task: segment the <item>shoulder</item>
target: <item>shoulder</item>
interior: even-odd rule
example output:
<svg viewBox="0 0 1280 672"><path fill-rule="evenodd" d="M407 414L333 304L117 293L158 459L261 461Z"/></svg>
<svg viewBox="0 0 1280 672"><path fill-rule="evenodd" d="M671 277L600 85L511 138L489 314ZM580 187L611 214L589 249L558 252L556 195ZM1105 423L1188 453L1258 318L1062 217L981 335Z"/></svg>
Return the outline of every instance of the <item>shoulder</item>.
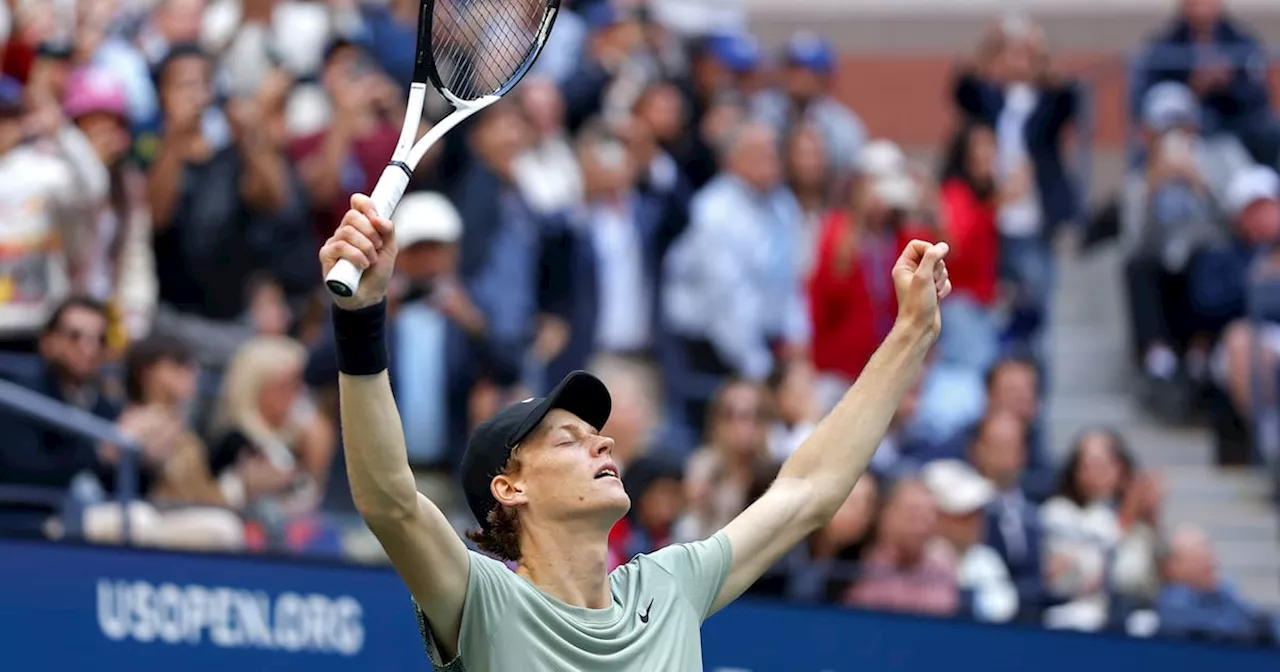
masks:
<svg viewBox="0 0 1280 672"><path fill-rule="evenodd" d="M613 572L610 578L615 592L627 592L634 586L642 586L646 589L665 586L688 601L700 616L704 617L728 575L732 559L732 551L728 536L723 530L701 541L673 544L647 554L639 554Z"/></svg>

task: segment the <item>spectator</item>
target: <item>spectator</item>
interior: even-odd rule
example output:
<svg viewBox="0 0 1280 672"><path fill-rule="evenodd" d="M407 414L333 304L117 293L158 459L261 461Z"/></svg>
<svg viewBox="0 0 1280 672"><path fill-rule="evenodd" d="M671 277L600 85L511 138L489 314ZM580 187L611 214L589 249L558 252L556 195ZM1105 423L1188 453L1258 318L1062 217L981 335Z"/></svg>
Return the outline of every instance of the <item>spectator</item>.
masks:
<svg viewBox="0 0 1280 672"><path fill-rule="evenodd" d="M298 252L311 245L312 238L302 219L302 204L285 160L267 139L255 104L246 100L231 101L228 118L234 123L233 137L226 142L200 123L213 101L210 58L194 46L177 46L157 68L161 107L165 119L158 157L150 169L148 191L153 228L160 302L155 329L189 341L204 364L217 368L225 365L237 347L253 335L255 328L246 318L248 299L243 289L247 278L267 267L279 278L299 279L313 271L313 260L298 266Z"/></svg>
<svg viewBox="0 0 1280 672"><path fill-rule="evenodd" d="M1210 132L1221 130L1237 135L1258 163L1275 166L1280 159L1280 123L1270 106L1270 94L1266 81L1265 54L1255 38L1224 12L1222 0L1182 0L1180 13L1166 30L1152 41L1146 56L1144 77L1138 81L1148 87L1163 81L1175 81L1188 85L1199 99Z"/></svg>
<svg viewBox="0 0 1280 672"><path fill-rule="evenodd" d="M720 167L717 157L717 144L725 128L741 122L746 116L747 101L739 90L734 87L731 63L738 35L702 37L692 43L687 81L682 82L685 109L688 117L688 122L677 137L669 140L668 148L689 176L693 188L700 189L715 177Z"/></svg>
<svg viewBox="0 0 1280 672"><path fill-rule="evenodd" d="M157 111L157 100L149 64L141 51L119 29L120 17L114 15L117 9L112 2L77 2L78 13L75 28L73 61L95 70L109 73L118 80L124 90L127 102L127 118L131 125L145 124L153 120Z"/></svg>
<svg viewBox="0 0 1280 672"><path fill-rule="evenodd" d="M559 290L566 302L552 308L570 327L569 343L547 372L548 379L557 380L571 371L586 368L592 358L626 359L646 369L653 369L650 356L657 336L657 299L651 288L657 285L662 251L670 236L661 229L666 222L662 201L640 194L636 188L636 167L623 142L598 128L584 129L578 152L586 187L586 205L569 217L569 227L561 233L561 241L545 243L552 257L543 256L545 266L568 269L572 285ZM646 387L657 387L655 372L646 373Z"/></svg>
<svg viewBox="0 0 1280 672"><path fill-rule="evenodd" d="M788 187L796 197L803 215L802 238L800 248L800 268L803 278L811 275L814 265L814 256L823 221L834 204L834 180L830 168L830 160L823 145L823 138L816 128L809 126L801 126L794 129L788 137L784 149L785 171Z"/></svg>
<svg viewBox="0 0 1280 672"><path fill-rule="evenodd" d="M461 453L448 447L465 445L467 425L466 402L478 377L512 381L519 375L518 344L505 343L493 332L486 316L476 305L457 276L458 242L463 234L460 216L450 202L440 194L423 192L406 195L394 214L399 250L395 279L393 356L396 392L406 412L401 416L411 461L420 467L434 469L456 465L461 458Z"/></svg>
<svg viewBox="0 0 1280 672"><path fill-rule="evenodd" d="M810 436L825 413L816 397L816 380L814 368L807 360L793 359L782 362L769 377L767 384L772 402L774 421L769 430L768 441L771 458L780 465Z"/></svg>
<svg viewBox="0 0 1280 672"><path fill-rule="evenodd" d="M1204 532L1193 528L1184 528L1175 533L1161 562L1165 585L1157 602L1157 613L1160 619L1159 633L1163 635L1221 643L1251 644L1271 643L1273 635L1264 615L1237 593L1234 588L1219 577L1215 555Z"/></svg>
<svg viewBox="0 0 1280 672"><path fill-rule="evenodd" d="M107 318L105 307L92 300L75 297L62 302L53 312L39 338L39 360L32 370L15 376L15 382L54 401L81 409L116 424L121 433L141 443L147 455L163 455L167 450L166 442L172 435L173 425L164 427L155 414L134 414L122 417L120 405L105 393L100 378L106 336ZM53 430L4 410L0 418L6 430L4 449L0 451L0 483L66 489L81 473L94 477L110 492L115 486L115 466L119 459L119 448ZM50 512L40 507L26 507L19 505L3 512L3 523L8 533L43 536ZM140 493L148 490L155 473L144 468L138 485Z"/></svg>
<svg viewBox="0 0 1280 672"><path fill-rule="evenodd" d="M97 208L107 194L108 177L91 144L75 126L64 125L56 101L33 108L24 101L24 90L14 79L0 79L0 211L7 220L0 223L0 248L5 249L0 275L0 350L35 353L37 339L53 308L77 290L71 281L78 275L68 264L76 258L86 236L82 217ZM51 93L32 97L37 100L49 100ZM34 135L40 142L24 141Z"/></svg>
<svg viewBox="0 0 1280 672"><path fill-rule="evenodd" d="M245 464L263 460L281 474L271 480L279 489L260 493L258 500L249 500L250 493L227 492L227 500L234 506L252 506L258 515L269 520L280 514L290 518L314 511L328 476L335 448L336 434L328 419L318 414L302 387L301 375L306 353L300 344L283 337L260 337L249 341L236 353L228 368L213 419L210 460L213 473L225 484L229 469L233 475Z"/></svg>
<svg viewBox="0 0 1280 672"><path fill-rule="evenodd" d="M611 2L596 2L583 9L582 15L591 31L574 75L564 81L562 89L565 101L568 128L575 132L589 120L600 114L609 122L621 111L630 109L651 74L643 63L644 45L644 34L638 18L630 8Z"/></svg>
<svg viewBox="0 0 1280 672"><path fill-rule="evenodd" d="M411 84L415 61L420 3L413 0L394 0L384 3L369 3L356 0L338 0L333 3L337 20L347 36L360 39L368 45L372 56L397 84L400 90L407 90Z"/></svg>
<svg viewBox="0 0 1280 672"><path fill-rule="evenodd" d="M960 603L956 557L946 542L938 536L938 518L936 506L928 489L917 480L903 480L898 483L888 495L878 523L876 539L863 558L861 576L845 596L845 604L865 608L940 616L951 616L957 613Z"/></svg>
<svg viewBox="0 0 1280 672"><path fill-rule="evenodd" d="M997 495L993 486L961 460L938 460L925 465L921 472L921 480L931 493L937 506L939 535L948 542L959 559L957 582L968 603L964 609L980 622L1002 623L1011 620L1018 611L1018 595L1004 562L994 550L982 543L986 535L984 512Z"/></svg>
<svg viewBox="0 0 1280 672"><path fill-rule="evenodd" d="M995 412L1010 412L1023 423L1027 430L1025 442L1027 458L1020 481L1022 488L1035 503L1047 498L1056 486L1056 470L1046 451L1040 398L1042 386L1039 368L1035 361L1026 358L1012 357L998 362L985 373L985 408L988 415ZM938 457L963 457L979 430L980 422L967 427L948 442L938 444Z"/></svg>
<svg viewBox="0 0 1280 672"><path fill-rule="evenodd" d="M378 68L361 43L338 39L326 48L320 78L327 96L333 103L333 119L328 128L291 141L289 148L290 159L296 163L313 212L317 237L321 239L330 236L348 207L350 193L371 193L397 143L402 115L396 114L400 92Z"/></svg>
<svg viewBox="0 0 1280 672"><path fill-rule="evenodd" d="M752 113L771 126L783 137L802 119L820 130L834 170L843 174L852 168L866 139L866 132L860 119L831 95L837 57L832 46L822 36L804 31L792 36L786 44L783 57L784 65L780 88L761 93L752 102Z"/></svg>
<svg viewBox="0 0 1280 672"><path fill-rule="evenodd" d="M201 30L204 16L207 6L206 0L158 0L153 11L147 18L137 37L137 44L148 64L153 69L163 62L172 49L178 45L199 44L202 36Z"/></svg>
<svg viewBox="0 0 1280 672"><path fill-rule="evenodd" d="M665 318L677 339L689 371L708 376L736 375L762 382L775 365L775 352L785 358L803 353L808 347L810 324L803 299L797 248L800 243L799 208L792 194L780 186L776 136L765 126L747 123L734 132L723 150L724 172L701 190L693 201L690 226L674 244L665 261L666 285L662 290ZM689 399L686 416L691 426L699 426L700 399Z"/></svg>
<svg viewBox="0 0 1280 672"><path fill-rule="evenodd" d="M978 472L995 486L997 495L987 509L987 544L1001 556L1015 583L1019 595L1020 619L1036 618L1045 604L1045 590L1042 569L1042 532L1036 512L1020 483L1027 459L1025 440L1027 427L1018 416L1008 410L991 410L983 420L969 449L968 458Z"/></svg>
<svg viewBox="0 0 1280 672"><path fill-rule="evenodd" d="M952 277L953 297L945 307L948 328L940 338L940 357L948 363L979 371L985 370L993 364L998 354L998 328L994 311L998 296L998 271L1001 246L997 224L998 187L995 170L996 146L994 130L983 122L971 122L958 132L948 151L941 177L940 196L940 215L943 222L942 231L953 251L948 260L948 270Z"/></svg>
<svg viewBox="0 0 1280 672"><path fill-rule="evenodd" d="M582 205L584 199L583 188L584 177L564 124L564 100L553 81L542 79L528 78L521 83L519 95L523 110L535 139L530 147L516 159L513 170L515 180L523 196L533 211L543 216L558 215Z"/></svg>
<svg viewBox="0 0 1280 672"><path fill-rule="evenodd" d="M493 105L470 122L468 142L473 158L466 162L450 199L457 207L462 220L464 236L459 240L457 275L487 319L491 334L500 342L527 346L538 323L540 297L537 289L544 281L550 287L550 279L540 278L539 247L545 222L533 212L514 185L514 163L528 147L526 123L515 104L508 101ZM559 323L559 338L551 339L551 327L543 327L535 356L544 363L554 358L567 340L567 327ZM556 287L564 287L567 269L544 269L559 272ZM502 381L503 386L516 381Z"/></svg>
<svg viewBox="0 0 1280 672"><path fill-rule="evenodd" d="M1196 253L1221 241L1225 233L1220 221L1232 177L1252 164L1247 152L1230 135L1207 139L1198 135L1200 114L1193 93L1182 84L1165 81L1148 90L1144 110L1147 163L1141 174L1130 176L1125 189L1122 225L1134 241L1134 256L1125 264L1134 334L1145 378L1144 398L1156 413L1171 420L1184 417L1190 408L1190 384L1203 384L1208 374L1208 349L1216 326L1195 314L1187 290L1187 267Z"/></svg>
<svg viewBox="0 0 1280 672"><path fill-rule="evenodd" d="M691 197L693 187L688 174L688 162L681 157L681 141L687 131L690 113L678 88L670 82L660 81L651 84L642 92L633 109L632 119L623 132L638 169L638 188L646 194L666 198L670 203L667 209L678 222L677 228L682 229L687 219L688 201Z"/></svg>
<svg viewBox="0 0 1280 672"><path fill-rule="evenodd" d="M1042 526L1047 587L1052 595L1067 602L1045 612L1046 623L1055 626L1092 631L1102 628L1107 616L1107 573L1110 557L1122 534L1118 510L1122 496L1135 476L1133 459L1114 432L1095 430L1081 435L1066 461L1058 493L1040 507L1040 522Z"/></svg>
<svg viewBox="0 0 1280 672"><path fill-rule="evenodd" d="M210 474L204 443L185 426L184 414L195 394L199 370L191 351L179 341L162 337L154 337L139 342L129 349L126 359L126 389L129 402L123 416L149 417L157 431L167 438L163 454L144 455L155 474L145 502L130 504L133 541L139 544L194 550L240 550L244 541L244 526L238 516L226 509L228 502L222 490ZM85 512L85 536L96 541L117 541L121 535L121 510L115 503L95 505ZM247 469L241 476L246 484L253 483L254 473Z"/></svg>
<svg viewBox="0 0 1280 672"><path fill-rule="evenodd" d="M1075 186L1068 173L1063 155L1067 129L1074 122L1079 104L1078 86L1054 72L1042 29L1021 16L1010 16L993 29L981 46L975 60L962 69L954 90L955 102L966 115L993 128L996 142L996 219L1001 236L1000 255L1001 277L1013 284L1015 305L1020 314L1012 326L1014 339L1032 346L1049 299L1052 259L1049 245L1059 226L1076 218L1079 204Z"/></svg>
<svg viewBox="0 0 1280 672"><path fill-rule="evenodd" d="M891 269L898 251L913 237L928 237L927 233L912 229L903 213L916 206L916 187L905 171L905 158L896 145L882 140L868 144L858 162L857 172L850 186L849 202L827 214L818 239L815 266L808 282L809 306L813 328L813 361L822 379L822 387L841 395L859 374L893 324L897 306L890 281ZM829 404L834 394L823 392Z"/></svg>
<svg viewBox="0 0 1280 672"><path fill-rule="evenodd" d="M769 455L766 436L767 426L764 390L757 384L741 380L732 379L724 384L711 404L706 443L691 456L686 466L685 483L688 511L676 527L676 534L680 541L700 539L721 528L747 507L769 484L777 470Z"/></svg>
<svg viewBox="0 0 1280 672"><path fill-rule="evenodd" d="M1255 166L1236 175L1230 186L1227 207L1234 222L1234 235L1229 243L1202 253L1193 260L1190 271L1190 290L1193 306L1199 315L1211 324L1230 323L1223 335L1218 361L1222 362L1216 376L1217 381L1227 392L1237 412L1244 418L1255 418L1254 409L1258 409L1261 445L1268 458L1280 453L1280 412L1275 391L1275 376L1266 373L1276 371L1280 344L1274 334L1277 316L1261 316L1256 327L1245 320L1251 284L1274 275L1278 257L1274 247L1280 242L1280 177L1270 168ZM1261 396L1254 399L1254 376L1259 380L1258 391ZM1260 347L1254 348L1255 338Z"/></svg>
<svg viewBox="0 0 1280 672"><path fill-rule="evenodd" d="M92 216L95 223L85 237L81 260L72 264L83 276L83 281L71 283L82 286L89 295L110 303L118 312L125 337L130 340L143 338L150 328L156 300L155 262L151 245L151 223L146 200L146 175L127 157L132 141L128 118L126 95L122 84L109 72L88 68L72 72L63 106L65 114L85 136L109 176L109 195Z"/></svg>
<svg viewBox="0 0 1280 672"><path fill-rule="evenodd" d="M212 4L205 13L202 23L203 45L219 56L223 79L231 96L247 98L267 84L277 66L294 78L313 77L320 69L327 39L334 33L343 34L344 26L333 26L334 18L342 15L341 2L334 9L304 0L244 0L234 3L223 1Z"/></svg>

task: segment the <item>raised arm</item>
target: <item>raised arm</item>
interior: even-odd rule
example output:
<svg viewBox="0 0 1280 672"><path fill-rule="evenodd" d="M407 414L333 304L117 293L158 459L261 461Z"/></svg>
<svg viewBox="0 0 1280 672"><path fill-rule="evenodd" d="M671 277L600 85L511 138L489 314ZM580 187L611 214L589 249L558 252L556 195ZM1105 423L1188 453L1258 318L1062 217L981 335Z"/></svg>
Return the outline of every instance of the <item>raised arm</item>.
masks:
<svg viewBox="0 0 1280 672"><path fill-rule="evenodd" d="M938 301L951 291L943 259L948 250L946 243L935 245L916 240L910 243L893 268L893 279L900 303L896 324L842 400L784 465L770 490L724 528L733 554L729 573L712 606L711 613L733 601L796 544L829 522L849 495L881 441L900 400L920 374L927 352L940 330Z"/></svg>
<svg viewBox="0 0 1280 672"><path fill-rule="evenodd" d="M342 430L348 475L356 508L379 541L427 619L443 653L451 659L456 653L463 605L469 574L469 560L466 548L441 511L417 490L408 461L398 410L391 391L383 343L375 342L381 331L376 319L382 309L396 253L392 223L377 216L370 198L357 194L338 229L319 253L324 274L340 259L347 259L365 271L356 297L335 300L335 325L341 372L339 379Z"/></svg>

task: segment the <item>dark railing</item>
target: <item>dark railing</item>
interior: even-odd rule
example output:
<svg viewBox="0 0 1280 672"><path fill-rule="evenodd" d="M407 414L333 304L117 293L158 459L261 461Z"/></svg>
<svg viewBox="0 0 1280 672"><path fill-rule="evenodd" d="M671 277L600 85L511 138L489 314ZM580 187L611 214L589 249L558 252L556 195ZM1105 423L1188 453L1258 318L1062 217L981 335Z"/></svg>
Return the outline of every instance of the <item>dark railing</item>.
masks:
<svg viewBox="0 0 1280 672"><path fill-rule="evenodd" d="M132 541L129 504L137 498L139 473L138 455L139 447L133 440L123 435L114 424L79 408L62 403L4 379L0 379L0 407L12 414L46 426L56 431L97 442L111 444L119 448L119 459L117 464L116 495L121 506L123 543L128 544ZM71 496L66 490L17 485L0 485L0 505L34 505L58 508Z"/></svg>

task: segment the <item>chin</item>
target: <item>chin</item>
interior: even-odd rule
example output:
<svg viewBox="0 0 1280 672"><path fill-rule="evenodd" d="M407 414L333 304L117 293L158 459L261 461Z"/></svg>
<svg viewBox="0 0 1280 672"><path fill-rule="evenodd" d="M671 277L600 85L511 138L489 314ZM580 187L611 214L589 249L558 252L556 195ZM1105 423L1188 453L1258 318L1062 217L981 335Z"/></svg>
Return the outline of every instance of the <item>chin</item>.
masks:
<svg viewBox="0 0 1280 672"><path fill-rule="evenodd" d="M599 505L603 517L607 518L610 526L611 526L626 515L629 511L631 506L631 502L628 496L619 488L617 495L609 497Z"/></svg>

